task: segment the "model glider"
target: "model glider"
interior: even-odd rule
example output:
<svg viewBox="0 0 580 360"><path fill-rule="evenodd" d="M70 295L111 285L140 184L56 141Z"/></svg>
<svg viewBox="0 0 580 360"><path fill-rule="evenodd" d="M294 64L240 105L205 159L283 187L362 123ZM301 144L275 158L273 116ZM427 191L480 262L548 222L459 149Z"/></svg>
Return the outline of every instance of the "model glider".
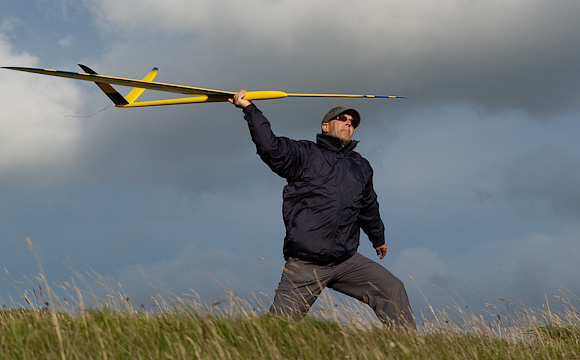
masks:
<svg viewBox="0 0 580 360"><path fill-rule="evenodd" d="M58 70L17 67L3 67L7 69L74 79L95 82L98 87L112 100L116 107L135 107L169 105L211 102L225 102L235 94L234 92L163 83L153 81L158 72L158 68L153 68L142 80L100 75L85 65L78 64L86 72L78 73ZM248 91L244 98L248 100L257 100L276 99L288 97L331 97L354 98L385 98L390 99L405 98L401 96L373 95L335 94L316 94L288 93L280 91ZM136 101L146 89L188 95L192 97L147 101ZM122 96L112 85L134 87L126 96Z"/></svg>

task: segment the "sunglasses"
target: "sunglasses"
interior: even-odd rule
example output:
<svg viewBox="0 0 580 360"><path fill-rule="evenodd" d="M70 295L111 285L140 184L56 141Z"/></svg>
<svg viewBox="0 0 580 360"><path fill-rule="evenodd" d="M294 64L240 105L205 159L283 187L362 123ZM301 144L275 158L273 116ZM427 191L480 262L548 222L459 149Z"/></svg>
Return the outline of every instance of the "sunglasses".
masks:
<svg viewBox="0 0 580 360"><path fill-rule="evenodd" d="M345 122L350 119L346 116L344 115L340 115L338 116L333 120L337 120L343 122ZM351 122L353 121L352 119Z"/></svg>

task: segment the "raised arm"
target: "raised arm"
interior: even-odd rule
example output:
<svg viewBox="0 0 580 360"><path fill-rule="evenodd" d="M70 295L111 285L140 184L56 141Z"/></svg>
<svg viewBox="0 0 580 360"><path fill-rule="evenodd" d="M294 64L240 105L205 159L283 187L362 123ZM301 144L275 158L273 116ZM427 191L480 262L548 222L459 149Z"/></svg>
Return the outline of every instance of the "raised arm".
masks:
<svg viewBox="0 0 580 360"><path fill-rule="evenodd" d="M244 117L248 124L252 140L256 146L258 154L261 158L275 173L284 178L289 179L296 177L306 153L304 146L300 146L299 142L285 137L278 137L273 132L269 121L256 106L249 101L244 99L247 91L242 89L227 101L242 109L244 113Z"/></svg>

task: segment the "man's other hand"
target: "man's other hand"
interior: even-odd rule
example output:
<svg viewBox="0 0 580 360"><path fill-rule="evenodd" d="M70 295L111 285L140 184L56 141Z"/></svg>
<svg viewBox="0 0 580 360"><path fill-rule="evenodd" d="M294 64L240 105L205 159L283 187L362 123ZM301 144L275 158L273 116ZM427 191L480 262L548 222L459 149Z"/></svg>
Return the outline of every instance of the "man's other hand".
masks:
<svg viewBox="0 0 580 360"><path fill-rule="evenodd" d="M376 250L376 252L379 258L382 259L386 256L387 250L387 246L388 245L384 244L380 246L375 248Z"/></svg>

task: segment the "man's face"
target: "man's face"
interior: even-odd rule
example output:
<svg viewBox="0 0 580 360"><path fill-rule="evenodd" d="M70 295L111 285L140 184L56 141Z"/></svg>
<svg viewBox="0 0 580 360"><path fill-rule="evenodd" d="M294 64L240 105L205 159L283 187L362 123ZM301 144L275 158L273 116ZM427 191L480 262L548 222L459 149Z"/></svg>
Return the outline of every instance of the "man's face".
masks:
<svg viewBox="0 0 580 360"><path fill-rule="evenodd" d="M341 140L343 144L345 144L351 141L353 136L354 130L352 123L353 117L348 114L342 114L337 117L331 120L327 123L323 123L321 127L323 133L337 138Z"/></svg>

